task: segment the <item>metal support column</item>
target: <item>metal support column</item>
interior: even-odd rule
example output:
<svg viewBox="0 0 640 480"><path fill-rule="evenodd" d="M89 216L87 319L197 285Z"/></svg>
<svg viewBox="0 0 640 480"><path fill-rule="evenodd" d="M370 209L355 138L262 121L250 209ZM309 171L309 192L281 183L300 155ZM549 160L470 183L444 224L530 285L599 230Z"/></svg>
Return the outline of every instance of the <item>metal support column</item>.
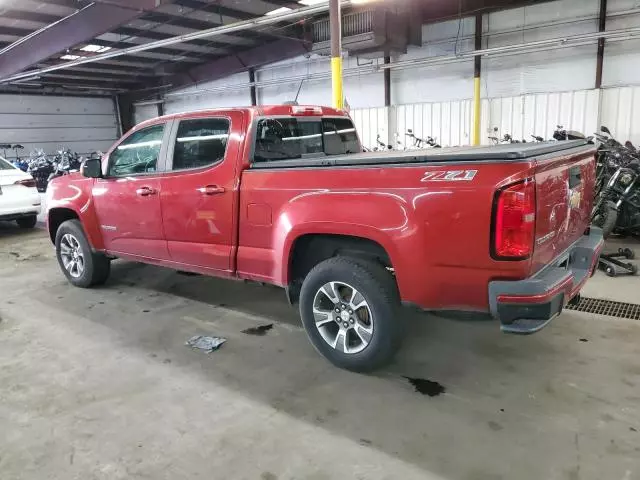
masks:
<svg viewBox="0 0 640 480"><path fill-rule="evenodd" d="M596 73L595 88L598 89L602 87L603 67L605 40L604 38L599 38L598 41L597 58ZM604 32L606 28L607 0L600 0L599 25L599 32Z"/></svg>
<svg viewBox="0 0 640 480"><path fill-rule="evenodd" d="M257 103L257 95L255 83L255 71L252 67L248 70L249 76L249 81L251 85L250 87L251 105L256 107Z"/></svg>
<svg viewBox="0 0 640 480"><path fill-rule="evenodd" d="M118 94L116 97L118 105L118 109L117 109L120 119L120 129L123 134L125 133L135 125L134 120L133 111L134 107L131 97L125 94Z"/></svg>
<svg viewBox="0 0 640 480"><path fill-rule="evenodd" d="M472 141L472 145L480 145L481 137L481 56L477 55L474 58L474 86L473 109L473 120ZM483 19L481 14L476 15L475 30L475 50L482 50L482 33Z"/></svg>
<svg viewBox="0 0 640 480"><path fill-rule="evenodd" d="M162 100L162 96L160 95L158 95L156 99L160 101L156 104L157 108L157 116L159 117L164 115L164 104Z"/></svg>
<svg viewBox="0 0 640 480"><path fill-rule="evenodd" d="M385 106L388 107L391 105L391 69L387 67L384 71L384 84ZM384 64L388 66L391 62L389 56L384 56Z"/></svg>
<svg viewBox="0 0 640 480"><path fill-rule="evenodd" d="M338 109L342 109L344 105L343 80L342 75L342 40L341 17L341 4L340 0L330 0L330 18L331 40L331 62L332 80L333 106Z"/></svg>

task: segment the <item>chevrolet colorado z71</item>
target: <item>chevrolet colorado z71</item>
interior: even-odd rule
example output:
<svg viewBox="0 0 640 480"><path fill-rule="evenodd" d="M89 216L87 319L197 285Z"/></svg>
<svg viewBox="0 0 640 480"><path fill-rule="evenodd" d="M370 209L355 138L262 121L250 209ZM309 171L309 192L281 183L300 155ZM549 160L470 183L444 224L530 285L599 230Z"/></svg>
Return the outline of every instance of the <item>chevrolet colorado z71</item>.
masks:
<svg viewBox="0 0 640 480"><path fill-rule="evenodd" d="M106 282L114 257L203 274L264 282L284 287L291 303L298 302L303 325L315 349L336 365L361 372L380 367L391 359L402 338L398 309L402 303L428 310L460 310L492 313L506 333L532 333L543 327L575 297L594 270L603 243L600 229L589 227L594 185L594 149L586 140L397 152L364 152L348 114L327 107L265 106L192 112L155 118L134 127L100 159L86 160L81 173L55 179L48 191L48 227L61 269L71 283L82 288Z"/></svg>

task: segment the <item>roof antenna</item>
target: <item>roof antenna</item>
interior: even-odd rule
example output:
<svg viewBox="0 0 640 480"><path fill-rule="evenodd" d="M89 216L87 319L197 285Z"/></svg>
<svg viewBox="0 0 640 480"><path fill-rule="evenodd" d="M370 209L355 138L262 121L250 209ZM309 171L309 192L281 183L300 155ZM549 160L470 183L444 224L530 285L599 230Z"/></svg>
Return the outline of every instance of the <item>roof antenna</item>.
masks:
<svg viewBox="0 0 640 480"><path fill-rule="evenodd" d="M299 95L303 84L304 83L304 79L303 79L300 84L294 100L292 101L287 101L283 103L283 105L294 106L295 106L299 105L297 100L298 100Z"/></svg>

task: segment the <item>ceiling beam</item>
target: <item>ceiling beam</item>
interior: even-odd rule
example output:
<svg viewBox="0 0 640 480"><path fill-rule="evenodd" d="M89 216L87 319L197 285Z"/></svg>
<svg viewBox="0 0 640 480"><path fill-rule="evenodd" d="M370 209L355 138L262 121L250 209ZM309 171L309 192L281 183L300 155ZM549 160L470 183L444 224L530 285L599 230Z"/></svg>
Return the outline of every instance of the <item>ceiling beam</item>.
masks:
<svg viewBox="0 0 640 480"><path fill-rule="evenodd" d="M255 15L245 11L233 8L231 8L215 3L208 3L204 1L196 0L174 0L174 4L189 8L197 12L214 13L221 16L230 17L239 20L246 20L254 17Z"/></svg>
<svg viewBox="0 0 640 480"><path fill-rule="evenodd" d="M207 81L224 78L234 74L246 71L251 68L258 68L268 64L296 57L308 53L310 46L296 39L283 39L246 50L227 57L194 67L187 71L171 77L166 81L171 84L173 89Z"/></svg>
<svg viewBox="0 0 640 480"><path fill-rule="evenodd" d="M141 13L134 9L103 3L93 3L53 24L37 31L17 41L0 51L0 78L5 78L20 72L26 68L79 43L85 42L137 17ZM151 0L131 0L129 5L148 5ZM3 26L3 32L7 31Z"/></svg>
<svg viewBox="0 0 640 480"><path fill-rule="evenodd" d="M162 3L168 3L167 1L157 0L93 0L94 2L106 4L130 9L147 11L148 10L152 10L158 7Z"/></svg>
<svg viewBox="0 0 640 480"><path fill-rule="evenodd" d="M194 30L202 30L224 25L216 21L207 21L196 19L190 17L173 15L160 12L148 12L141 16L139 20L149 21L154 23L171 25ZM240 38L245 38L256 39L263 41L272 39L272 35L251 31L246 31L239 34L229 36ZM245 15L233 17L243 20L245 20L256 17L250 14L243 14Z"/></svg>
<svg viewBox="0 0 640 480"><path fill-rule="evenodd" d="M119 27L109 32L116 34L131 37L144 38L152 40L163 40L174 37L173 35L152 30L145 30L129 27ZM182 42L182 43L215 48L222 49L228 49L232 44L217 42L218 41L200 40L196 39L188 42ZM181 52L185 52L185 50L181 50Z"/></svg>
<svg viewBox="0 0 640 480"><path fill-rule="evenodd" d="M1 16L4 18L16 20L23 20L45 24L47 25L55 22L61 19L63 16L59 16L31 11L25 11L13 9L2 11Z"/></svg>
<svg viewBox="0 0 640 480"><path fill-rule="evenodd" d="M83 8L90 4L92 0L40 0L41 3L49 4L67 7L77 9Z"/></svg>

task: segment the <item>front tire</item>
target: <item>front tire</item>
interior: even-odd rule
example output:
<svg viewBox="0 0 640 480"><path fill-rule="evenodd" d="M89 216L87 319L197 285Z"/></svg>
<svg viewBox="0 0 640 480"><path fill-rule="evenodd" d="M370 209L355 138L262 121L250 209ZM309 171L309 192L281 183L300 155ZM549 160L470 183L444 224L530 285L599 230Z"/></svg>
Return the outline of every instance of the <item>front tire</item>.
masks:
<svg viewBox="0 0 640 480"><path fill-rule="evenodd" d="M24 229L31 229L35 227L37 223L37 216L35 215L29 215L31 216L22 217L16 220L17 225L21 228Z"/></svg>
<svg viewBox="0 0 640 480"><path fill-rule="evenodd" d="M371 261L341 257L335 257L320 263L310 271L303 283L300 296L300 313L304 327L311 342L318 352L338 367L357 372L368 372L382 367L391 361L400 345L402 337L401 321L397 316L399 305L398 294L393 277L383 266Z"/></svg>
<svg viewBox="0 0 640 480"><path fill-rule="evenodd" d="M110 272L110 260L102 254L93 252L87 239L81 224L78 220L68 220L61 224L56 233L56 256L61 269L70 283L81 288L88 288L95 285L103 284L108 279Z"/></svg>

